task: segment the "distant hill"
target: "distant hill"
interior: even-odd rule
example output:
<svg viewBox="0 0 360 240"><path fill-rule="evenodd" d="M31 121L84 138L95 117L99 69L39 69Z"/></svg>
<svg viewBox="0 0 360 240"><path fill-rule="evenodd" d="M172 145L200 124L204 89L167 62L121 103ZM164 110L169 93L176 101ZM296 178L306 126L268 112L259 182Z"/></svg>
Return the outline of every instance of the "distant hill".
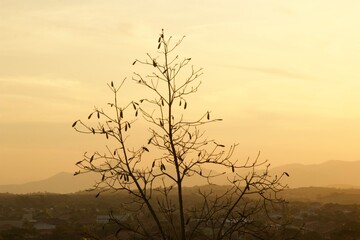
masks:
<svg viewBox="0 0 360 240"><path fill-rule="evenodd" d="M274 174L281 175L281 173L285 171L290 174L290 178L284 178L284 182L288 183L290 188L309 187L322 187L345 188L360 188L360 161L343 161L333 160L318 164L307 165L299 164L292 164L286 165L271 169L271 173Z"/></svg>
<svg viewBox="0 0 360 240"><path fill-rule="evenodd" d="M360 161L351 162L347 161L330 161L320 164L305 165L301 164L290 164L270 169L270 174L279 176L284 172L289 173L290 177L283 178L283 183L287 183L290 188L313 187L353 188L360 188ZM49 178L39 181L31 182L23 184L5 185L0 185L0 193L31 193L38 192L61 193L71 193L89 189L94 184L96 180L100 180L98 175L91 173L78 175L75 178L72 173L61 172ZM197 176L195 176L184 181L184 185L190 187L198 185L205 185L206 181ZM226 175L218 178L218 185L223 185L227 184Z"/></svg>
<svg viewBox="0 0 360 240"><path fill-rule="evenodd" d="M72 173L62 172L43 180L31 182L23 184L4 185L0 185L0 193L15 193L19 194L28 193L44 192L55 193L71 193L83 190L89 189L95 182L96 176L93 174L82 174L74 177Z"/></svg>

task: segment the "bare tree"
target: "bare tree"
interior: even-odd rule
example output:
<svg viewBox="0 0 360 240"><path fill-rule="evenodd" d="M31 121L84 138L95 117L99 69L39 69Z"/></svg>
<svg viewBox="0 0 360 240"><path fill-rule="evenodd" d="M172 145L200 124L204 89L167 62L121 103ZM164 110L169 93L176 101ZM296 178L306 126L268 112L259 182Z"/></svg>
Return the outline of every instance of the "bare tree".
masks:
<svg viewBox="0 0 360 240"><path fill-rule="evenodd" d="M104 191L123 191L128 193L129 201L122 204L124 212L128 213L126 219L112 218L119 226L119 232L125 231L137 239L228 239L245 236L249 239L266 239L273 228L279 226L271 216L285 202L277 197L277 193L285 188L280 182L282 176L270 176L268 162L260 160L260 153L255 159L237 160L232 159L236 145L226 147L212 139L208 139L201 128L205 125L221 121L221 119L213 119L209 110L195 118L184 114L188 107L188 96L197 92L201 83L198 78L202 75L202 69L197 69L190 65L191 58L181 58L174 53L184 38L172 44L172 37L165 37L163 30L159 37L156 55L147 54L144 60L135 59L133 65L143 65L151 69L148 75L134 73L132 80L149 91L151 97L138 100L132 100L125 104L120 104L119 93L125 80L118 86L112 82L108 85L114 96L114 101L109 103L110 111L105 111L101 108L96 108L87 118L98 117L98 124L76 120L73 125L77 132L102 136L107 143L105 152L96 151L91 154L85 153L83 159L75 164L81 169L76 174L90 172L99 173L99 181L93 188L98 190L97 197ZM147 123L148 139L141 146L130 146L128 138L137 120ZM184 191L184 180L190 178L204 179L209 185ZM215 183L221 178L227 179L227 184L220 187Z"/></svg>

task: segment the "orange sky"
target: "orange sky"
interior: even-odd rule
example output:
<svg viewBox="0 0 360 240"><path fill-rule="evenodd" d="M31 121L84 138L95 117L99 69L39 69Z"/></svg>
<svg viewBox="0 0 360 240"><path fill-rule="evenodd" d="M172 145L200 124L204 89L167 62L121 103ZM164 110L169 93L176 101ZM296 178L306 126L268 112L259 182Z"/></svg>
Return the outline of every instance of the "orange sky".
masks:
<svg viewBox="0 0 360 240"><path fill-rule="evenodd" d="M187 36L178 53L185 57L192 57L194 66L204 67L203 84L199 93L189 105L194 110L211 110L213 114L224 119L223 123L211 125L207 134L225 143L239 143L237 154L240 158L256 155L258 149L274 165L278 165L297 162L307 164L335 159L352 161L360 159L360 81L360 31L360 3L354 0L336 1L317 0L307 1L272 0L196 1L115 1L76 0L68 1L28 0L0 0L0 184L17 183L45 178L61 171L76 171L74 163L81 158L83 152L94 150L103 143L76 133L71 127L74 120L87 117L94 105L102 106L111 99L105 82L119 81L125 77L131 78L134 68L131 64L134 59L144 57L147 52L155 52L157 37L162 28L175 37ZM124 98L132 96L132 87L130 83Z"/></svg>

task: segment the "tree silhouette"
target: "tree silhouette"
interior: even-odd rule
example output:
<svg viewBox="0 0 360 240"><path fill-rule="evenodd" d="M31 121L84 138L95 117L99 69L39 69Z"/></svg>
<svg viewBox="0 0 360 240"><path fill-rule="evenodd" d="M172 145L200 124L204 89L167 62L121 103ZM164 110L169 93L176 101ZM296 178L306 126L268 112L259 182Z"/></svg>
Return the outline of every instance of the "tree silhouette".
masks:
<svg viewBox="0 0 360 240"><path fill-rule="evenodd" d="M175 52L184 38L174 43L171 37L166 38L163 30L158 38L157 55L147 54L144 60L136 59L133 63L134 67L142 65L150 69L146 76L135 72L132 80L149 91L151 97L138 100L131 100L126 104L120 104L120 93L125 79L119 86L112 82L108 85L114 96L114 101L108 104L111 110L107 111L96 107L87 119L94 117L99 121L95 124L78 120L71 125L76 131L87 134L102 135L108 151L102 152L96 151L91 154L85 153L83 159L75 164L81 169L76 174L94 172L99 174L99 180L93 188L98 190L96 197L106 191L126 191L131 200L120 205L127 214L128 218L122 220L114 217L111 219L120 226L118 232L125 231L137 239L229 239L235 236L243 236L266 239L276 225L271 217L271 211L284 203L276 194L285 188L280 182L283 176L270 176L268 162L260 160L260 153L255 159L231 160L236 145L227 146L207 138L202 126L222 120L213 118L210 111L205 111L196 118L185 114L188 107L188 96L197 92L200 85L199 78L202 74L202 70L190 66L191 58L180 58ZM137 147L130 144L128 138L136 125L136 121L145 121L148 138L143 144ZM202 178L210 185L194 189L191 193L184 190L184 179ZM217 187L216 182L220 177L228 179L226 186Z"/></svg>

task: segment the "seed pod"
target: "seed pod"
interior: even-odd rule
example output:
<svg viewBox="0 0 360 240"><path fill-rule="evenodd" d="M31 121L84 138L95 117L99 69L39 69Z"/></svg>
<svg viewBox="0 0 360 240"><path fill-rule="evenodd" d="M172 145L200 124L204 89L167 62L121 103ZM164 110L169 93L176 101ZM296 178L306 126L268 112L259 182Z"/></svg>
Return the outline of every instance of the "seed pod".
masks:
<svg viewBox="0 0 360 240"><path fill-rule="evenodd" d="M111 81L111 87L114 87L113 81Z"/></svg>
<svg viewBox="0 0 360 240"><path fill-rule="evenodd" d="M151 137L148 141L148 144L150 144L152 140L152 139Z"/></svg>
<svg viewBox="0 0 360 240"><path fill-rule="evenodd" d="M138 110L137 109L134 103L132 103L134 110Z"/></svg>
<svg viewBox="0 0 360 240"><path fill-rule="evenodd" d="M139 116L138 115L138 109L135 113L135 117Z"/></svg>
<svg viewBox="0 0 360 240"><path fill-rule="evenodd" d="M95 198L99 197L100 193L101 192L97 193L95 197L97 197Z"/></svg>
<svg viewBox="0 0 360 240"><path fill-rule="evenodd" d="M158 49L160 49L161 45L161 41L158 45Z"/></svg>
<svg viewBox="0 0 360 240"><path fill-rule="evenodd" d="M95 134L95 129L93 128L91 128L92 133Z"/></svg>
<svg viewBox="0 0 360 240"><path fill-rule="evenodd" d="M108 133L105 133L107 140L109 138L108 135Z"/></svg>
<svg viewBox="0 0 360 240"><path fill-rule="evenodd" d="M187 102L185 102L184 107L185 110L187 107Z"/></svg>
<svg viewBox="0 0 360 240"><path fill-rule="evenodd" d="M149 149L145 147L143 147L143 150L147 151L148 153L149 151Z"/></svg>
<svg viewBox="0 0 360 240"><path fill-rule="evenodd" d="M120 117L123 118L123 112L121 108L120 113Z"/></svg>
<svg viewBox="0 0 360 240"><path fill-rule="evenodd" d="M163 128L164 124L162 120L161 121L160 119L160 124Z"/></svg>
<svg viewBox="0 0 360 240"><path fill-rule="evenodd" d="M91 113L88 117L88 119L90 119L93 113Z"/></svg>
<svg viewBox="0 0 360 240"><path fill-rule="evenodd" d="M94 157L94 155L92 155L90 159L90 163L93 161Z"/></svg>
<svg viewBox="0 0 360 240"><path fill-rule="evenodd" d="M161 171L165 171L166 169L164 164L162 162L160 166Z"/></svg>
<svg viewBox="0 0 360 240"><path fill-rule="evenodd" d="M157 67L157 64L155 60L153 58L153 66L156 67Z"/></svg>
<svg viewBox="0 0 360 240"><path fill-rule="evenodd" d="M116 153L116 150L114 150L113 154L115 157Z"/></svg>
<svg viewBox="0 0 360 240"><path fill-rule="evenodd" d="M125 127L125 131L127 131L128 125L126 123Z"/></svg>
<svg viewBox="0 0 360 240"><path fill-rule="evenodd" d="M207 112L207 117L208 121L210 118L210 114L211 113Z"/></svg>
<svg viewBox="0 0 360 240"><path fill-rule="evenodd" d="M152 166L153 169L155 165L155 161L153 161Z"/></svg>
<svg viewBox="0 0 360 240"><path fill-rule="evenodd" d="M72 124L72 127L75 127L76 123L77 125L78 120L76 121Z"/></svg>
<svg viewBox="0 0 360 240"><path fill-rule="evenodd" d="M164 102L163 98L161 98L161 102L162 106L164 106Z"/></svg>
<svg viewBox="0 0 360 240"><path fill-rule="evenodd" d="M100 114L98 110L97 112L97 118L99 119L100 118Z"/></svg>
<svg viewBox="0 0 360 240"><path fill-rule="evenodd" d="M105 177L105 174L102 175L102 180L100 181L104 181Z"/></svg>
<svg viewBox="0 0 360 240"><path fill-rule="evenodd" d="M236 171L235 170L233 165L230 167L232 168L232 172Z"/></svg>
<svg viewBox="0 0 360 240"><path fill-rule="evenodd" d="M137 61L136 60L132 63L132 66L133 64L134 66Z"/></svg>
<svg viewBox="0 0 360 240"><path fill-rule="evenodd" d="M283 173L288 177L289 177L289 174L286 172Z"/></svg>

